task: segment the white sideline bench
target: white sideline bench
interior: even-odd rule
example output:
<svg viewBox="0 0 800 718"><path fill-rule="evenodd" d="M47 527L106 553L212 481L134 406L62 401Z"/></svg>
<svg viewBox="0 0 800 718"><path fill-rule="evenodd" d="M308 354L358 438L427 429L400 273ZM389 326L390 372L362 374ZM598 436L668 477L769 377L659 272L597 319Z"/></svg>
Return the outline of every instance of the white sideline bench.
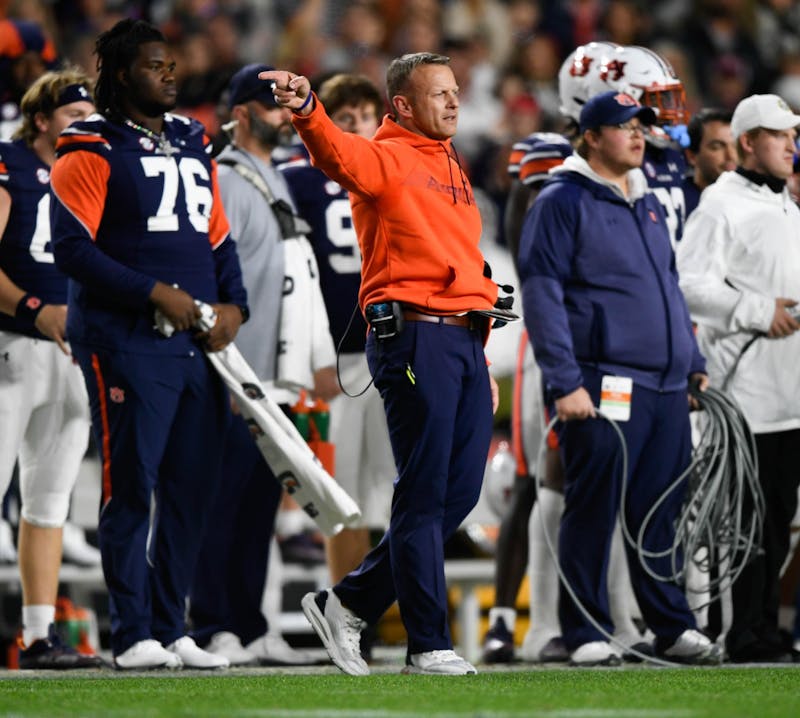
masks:
<svg viewBox="0 0 800 718"><path fill-rule="evenodd" d="M492 559L453 559L445 562L445 575L449 587L458 587L461 591L461 601L456 607L456 618L460 631L460 648L467 661L477 661L480 657L480 607L477 595L477 587L493 583L495 563ZM312 582L318 590L329 585L328 571L326 565L308 565L289 563L282 566L283 583ZM101 566L86 568L64 563L60 569L59 582L86 585L102 585L104 581ZM282 611L279 620L281 633L307 633L312 630L302 611ZM19 576L17 565L2 565L0 569L0 586L6 585L13 591L19 591Z"/></svg>
<svg viewBox="0 0 800 718"><path fill-rule="evenodd" d="M477 594L477 587L494 583L495 563L494 559L453 559L445 562L445 574L448 587L457 587L461 589L461 602L456 607L456 618L460 631L460 648L465 659L471 662L476 662L481 658L480 632L480 606Z"/></svg>

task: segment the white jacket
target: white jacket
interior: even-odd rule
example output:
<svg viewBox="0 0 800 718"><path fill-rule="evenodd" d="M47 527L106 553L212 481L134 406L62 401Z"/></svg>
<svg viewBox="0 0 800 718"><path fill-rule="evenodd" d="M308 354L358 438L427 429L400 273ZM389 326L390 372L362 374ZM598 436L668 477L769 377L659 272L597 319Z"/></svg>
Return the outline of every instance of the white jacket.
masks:
<svg viewBox="0 0 800 718"><path fill-rule="evenodd" d="M713 385L728 392L739 402L755 434L800 428L800 331L786 338L775 339L759 336L742 354L742 350L753 337L768 332L774 315L776 297L800 299L800 212L786 189L779 194L752 182L735 172L726 172L703 193L700 204L690 217L676 252L680 283L693 319L698 325L698 343L707 360L708 372Z"/></svg>

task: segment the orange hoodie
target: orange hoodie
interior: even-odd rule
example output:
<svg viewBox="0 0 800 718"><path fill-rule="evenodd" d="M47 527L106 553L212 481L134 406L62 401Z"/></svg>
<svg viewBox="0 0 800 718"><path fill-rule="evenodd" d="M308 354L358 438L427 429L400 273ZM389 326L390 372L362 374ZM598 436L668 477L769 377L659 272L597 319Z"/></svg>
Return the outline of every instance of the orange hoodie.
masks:
<svg viewBox="0 0 800 718"><path fill-rule="evenodd" d="M330 120L320 102L316 102L313 111L307 116L294 116L293 123L310 153L314 165L350 192L354 224L362 255L360 306L383 301L398 301L435 314L451 314L493 307L497 297L497 284L483 276L483 257L478 248L481 231L480 215L469 183L452 153L449 140L442 141L426 138L406 130L386 116L373 139L369 140L341 130Z"/></svg>

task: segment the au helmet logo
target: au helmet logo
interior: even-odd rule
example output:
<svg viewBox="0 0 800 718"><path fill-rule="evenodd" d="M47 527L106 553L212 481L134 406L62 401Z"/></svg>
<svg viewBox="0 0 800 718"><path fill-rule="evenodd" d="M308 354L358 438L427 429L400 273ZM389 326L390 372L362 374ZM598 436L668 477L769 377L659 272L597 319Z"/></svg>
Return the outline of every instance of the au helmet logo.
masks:
<svg viewBox="0 0 800 718"><path fill-rule="evenodd" d="M570 67L569 74L573 77L585 77L589 72L592 62L592 58L585 55L579 56L576 55L573 62Z"/></svg>
<svg viewBox="0 0 800 718"><path fill-rule="evenodd" d="M628 62L617 60L611 60L603 65L600 74L601 79L605 81L609 80L614 81L619 81L625 74L625 66Z"/></svg>
<svg viewBox="0 0 800 718"><path fill-rule="evenodd" d="M627 94L623 93L619 93L613 97L614 99L619 105L629 107L640 105L634 98Z"/></svg>

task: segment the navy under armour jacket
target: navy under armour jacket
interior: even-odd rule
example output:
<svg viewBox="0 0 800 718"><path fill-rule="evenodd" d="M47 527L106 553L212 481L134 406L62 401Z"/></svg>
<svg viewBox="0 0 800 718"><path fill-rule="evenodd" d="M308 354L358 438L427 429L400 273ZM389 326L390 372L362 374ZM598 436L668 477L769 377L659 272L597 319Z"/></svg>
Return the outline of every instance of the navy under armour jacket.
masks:
<svg viewBox="0 0 800 718"><path fill-rule="evenodd" d="M645 177L639 169L629 172L629 198L625 198L617 187L594 173L586 161L574 154L552 173L525 219L521 238L519 260L525 321L550 400L569 394L583 384L581 366L632 378L635 383L652 390L675 391L686 387L689 374L705 371L705 361L698 350L684 298L679 288L675 262L663 211L656 197L648 191Z"/></svg>

